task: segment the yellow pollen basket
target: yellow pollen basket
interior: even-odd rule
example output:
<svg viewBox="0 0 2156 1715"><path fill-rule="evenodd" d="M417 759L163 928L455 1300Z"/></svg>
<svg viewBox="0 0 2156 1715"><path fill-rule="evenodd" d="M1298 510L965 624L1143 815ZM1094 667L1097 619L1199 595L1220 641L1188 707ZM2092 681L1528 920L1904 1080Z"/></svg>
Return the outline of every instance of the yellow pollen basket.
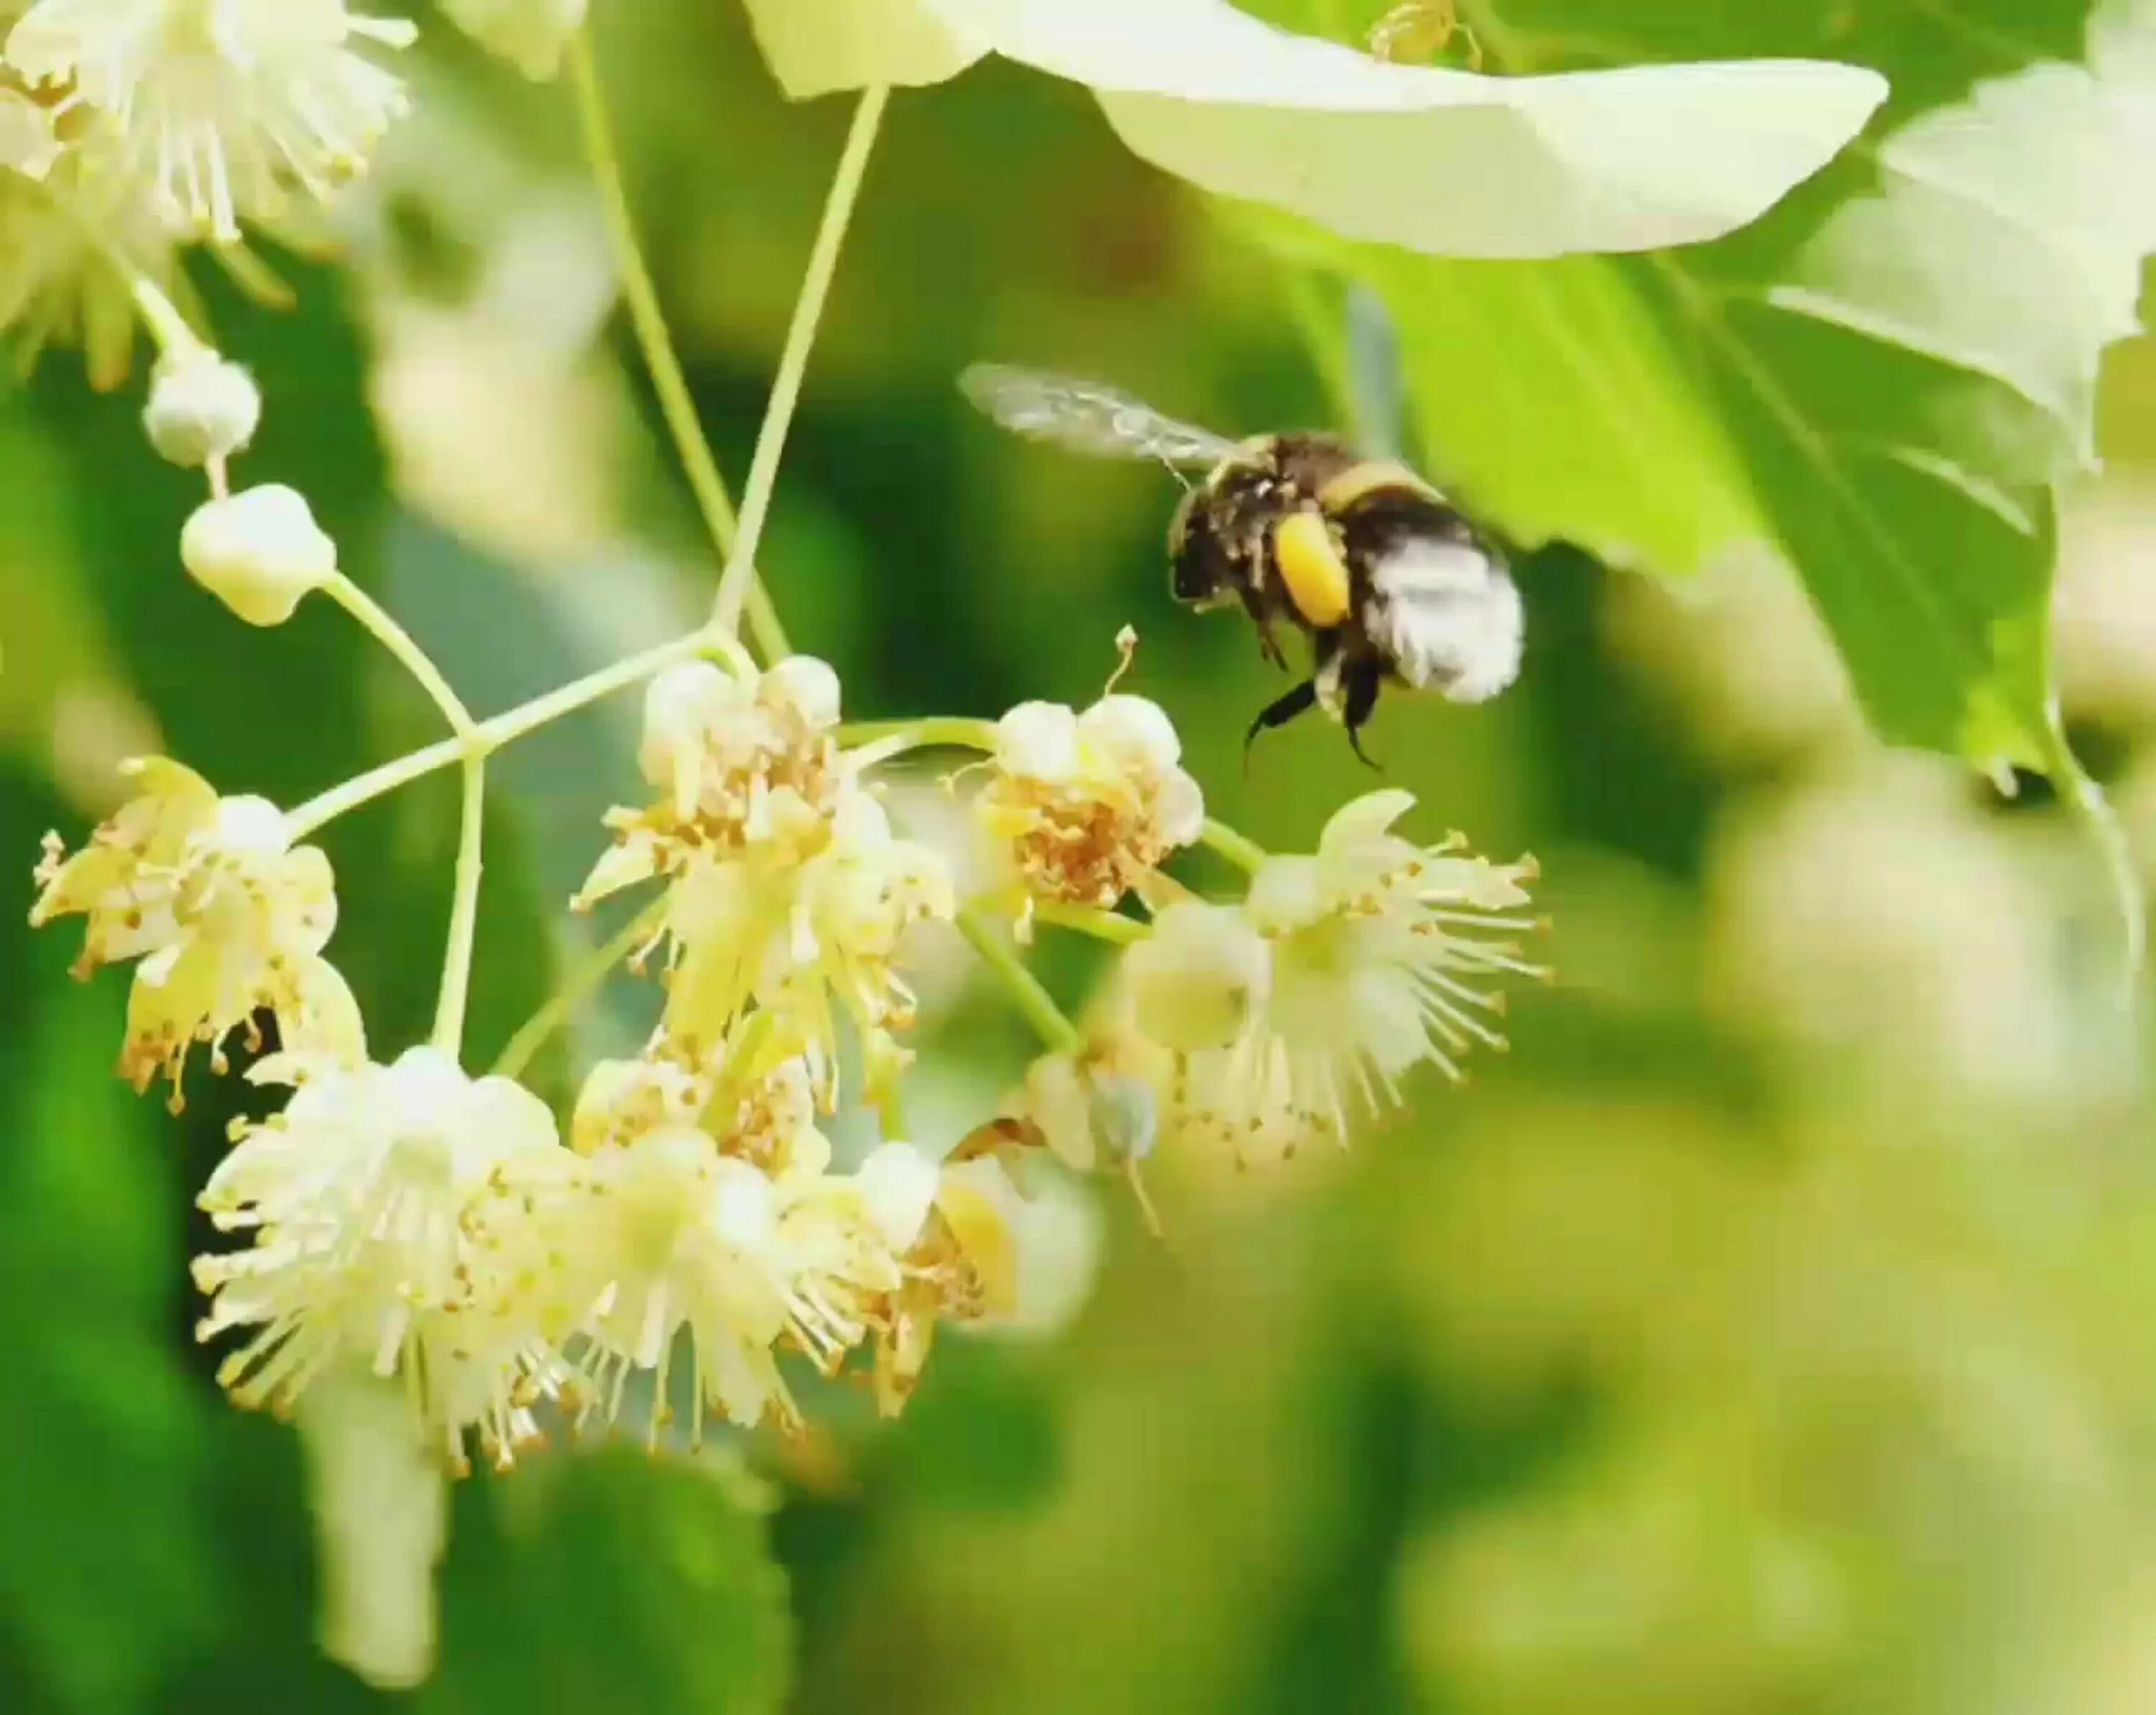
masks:
<svg viewBox="0 0 2156 1715"><path fill-rule="evenodd" d="M1351 578L1324 517L1316 512L1299 511L1282 520L1275 529L1273 541L1274 558L1296 609L1308 624L1321 629L1332 629L1346 620L1351 610Z"/></svg>

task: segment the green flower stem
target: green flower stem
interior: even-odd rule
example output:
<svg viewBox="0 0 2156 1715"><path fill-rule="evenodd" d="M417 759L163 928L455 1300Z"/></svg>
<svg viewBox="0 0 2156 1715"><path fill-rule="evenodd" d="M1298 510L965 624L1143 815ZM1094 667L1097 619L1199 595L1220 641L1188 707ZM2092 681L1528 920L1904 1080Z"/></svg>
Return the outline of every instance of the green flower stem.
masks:
<svg viewBox="0 0 2156 1715"><path fill-rule="evenodd" d="M433 1045L454 1056L459 1050L467 1008L483 863L485 750L476 742L477 726L468 708L430 657L410 634L367 593L339 573L325 587L325 593L352 614L428 694L452 728L462 768L460 824L448 936L433 1036Z"/></svg>
<svg viewBox="0 0 2156 1715"><path fill-rule="evenodd" d="M1083 1036L1021 959L990 916L978 904L968 904L959 910L957 924L1047 1048L1055 1052L1076 1052L1083 1046Z"/></svg>
<svg viewBox="0 0 2156 1715"><path fill-rule="evenodd" d="M492 1070L495 1075L513 1078L521 1076L540 1049L603 987L608 976L658 933L665 918L665 899L654 900L603 945L591 952L571 971L552 997L521 1026L501 1052Z"/></svg>
<svg viewBox="0 0 2156 1715"><path fill-rule="evenodd" d="M424 650L396 620L368 594L340 573L324 588L324 593L344 608L403 666L439 709L454 733L468 737L477 727L465 703Z"/></svg>
<svg viewBox="0 0 2156 1715"><path fill-rule="evenodd" d="M1113 945L1127 946L1146 939L1150 932L1147 924L1117 912L1090 906L1050 902L1036 903L1033 915L1037 922L1086 935Z"/></svg>
<svg viewBox="0 0 2156 1715"><path fill-rule="evenodd" d="M598 187L625 304L665 422L706 527L722 563L731 559L739 532L730 495L702 427L646 261L639 245L613 126L586 31L578 30L567 44L568 67L585 151ZM793 652L769 593L752 569L745 614L752 638L767 661L780 659Z"/></svg>
<svg viewBox="0 0 2156 1715"><path fill-rule="evenodd" d="M989 754L998 747L997 725L986 720L952 716L931 716L911 720L854 723L840 727L839 742L846 748L864 747L875 753L863 759L871 766L910 751L927 748L962 748Z"/></svg>
<svg viewBox="0 0 2156 1715"><path fill-rule="evenodd" d="M1255 875L1267 860L1269 855L1260 845L1221 821L1209 819L1205 822L1200 842L1248 874Z"/></svg>
<svg viewBox="0 0 2156 1715"><path fill-rule="evenodd" d="M108 261L127 283L138 313L163 357L170 357L197 352L208 349L169 296L115 249L101 245Z"/></svg>
<svg viewBox="0 0 2156 1715"><path fill-rule="evenodd" d="M486 756L567 715L678 664L708 654L719 654L737 673L752 674L755 667L736 641L700 629L605 667L533 700L475 724L469 736L439 742L372 769L318 795L288 813L287 824L295 841L307 836L333 819L399 787L461 760L470 750Z"/></svg>
<svg viewBox="0 0 2156 1715"><path fill-rule="evenodd" d="M722 631L735 633L753 573L753 562L768 511L780 460L840 252L888 99L889 88L880 85L865 90L858 105L827 199L751 463L739 519L739 533L721 577L713 609L713 624Z"/></svg>
<svg viewBox="0 0 2156 1715"><path fill-rule="evenodd" d="M459 1060L475 945L480 891L482 875L485 811L485 759L482 752L467 750L461 760L461 796L459 843L454 870L450 918L432 1040L434 1046Z"/></svg>

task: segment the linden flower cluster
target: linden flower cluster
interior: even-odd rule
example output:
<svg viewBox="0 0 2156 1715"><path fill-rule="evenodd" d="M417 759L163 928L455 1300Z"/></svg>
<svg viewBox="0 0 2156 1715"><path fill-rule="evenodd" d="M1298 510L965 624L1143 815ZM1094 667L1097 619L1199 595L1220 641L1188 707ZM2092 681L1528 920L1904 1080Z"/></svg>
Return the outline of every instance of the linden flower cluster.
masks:
<svg viewBox="0 0 2156 1715"><path fill-rule="evenodd" d="M292 1091L281 1112L241 1124L199 1200L220 1230L244 1236L244 1249L198 1258L193 1272L210 1305L201 1337L244 1336L219 1374L237 1404L290 1412L314 1383L358 1366L403 1381L417 1420L452 1469L464 1469L470 1444L506 1465L553 1407L581 1421L615 1418L633 1376L649 1379L651 1437L671 1416L676 1352L683 1358L692 1435L711 1417L742 1425L803 1420L780 1360L789 1351L829 1375L872 1346L865 1374L886 1410L899 1409L919 1374L937 1323L1010 1312L1024 1200L1001 1162L981 1153L944 1168L904 1141L884 1142L853 1173L838 1173L816 1121L816 1091L836 1097L828 1057L770 1047L795 1026L796 972L774 978L778 1008L686 1064L664 1030L645 1058L593 1068L564 1143L547 1107L508 1076L470 1077L444 1045L417 1046L386 1065L370 1060L351 991L321 954L336 919L331 875L319 850L294 844L291 819L260 798L225 798L176 763L134 764L139 792L76 854L49 841L33 922L82 916L89 932L80 974L109 962L138 960L121 1069L141 1083L162 1072L177 1086L189 1046L207 1042L214 1071L228 1071L220 1044L240 1030L257 1050L273 1028L281 1050L256 1062L250 1081ZM803 906L842 961L867 959L854 927L872 912L859 900L851 913ZM798 668L765 675L751 709L792 709L776 688L821 681ZM833 834L847 865L875 861L860 834ZM850 882L821 884L809 860L803 888L852 896ZM829 820L858 819L863 803L839 793ZM679 680L654 687L654 706L667 711ZM752 815L734 829L742 850L754 850Z"/></svg>
<svg viewBox="0 0 2156 1715"><path fill-rule="evenodd" d="M285 223L360 171L406 99L384 56L411 44L412 26L319 0L0 0L0 320L85 341L99 378L117 377L141 325L157 348L142 422L158 455L203 473L208 496L178 527L176 559L242 621L275 628L321 591L378 640L438 707L450 737L285 809L157 757L128 765L134 794L77 850L48 838L31 921L85 920L80 973L134 967L119 1071L142 1090L162 1080L174 1110L197 1060L223 1076L237 1040L281 1110L241 1125L198 1200L232 1246L196 1261L203 1338L228 1345L219 1374L237 1403L285 1412L366 1374L399 1382L416 1435L454 1471L476 1450L503 1465L550 1420L596 1426L634 1415L655 1442L669 1423L799 1425L801 1375L855 1375L893 1412L917 1384L939 1327L1023 1316L1054 1158L1134 1167L1161 1139L1225 1139L1240 1155L1347 1127L1350 1100L1394 1102L1410 1068L1496 1039L1487 979L1527 969L1509 947L1529 871L1419 849L1389 832L1406 800L1383 793L1340 814L1312 858L1269 858L1212 823L1166 712L1111 684L1088 709L1031 701L992 723L936 717L849 734L838 674L759 631L760 666L735 631L814 314L798 320L758 452L709 624L489 721L476 719L413 638L339 569L337 546L291 488L234 485L232 468L262 429L262 394L173 296L182 245L239 244L248 223ZM598 958L597 973L663 949L660 1019L639 1055L593 1066L564 1127L515 1075L595 978L575 975L484 1076L463 1062L490 753L603 695L643 683L642 799L614 810L576 910L643 891L645 909ZM336 817L438 766L462 769L465 802L439 1000L431 1039L383 1053L328 952L338 917L334 875L314 835ZM924 937L959 928L1047 1050L1023 1099L942 1154L914 1147L901 1120ZM959 855L895 825L884 771L917 752L970 748L970 819L994 860L969 898ZM1020 948L1045 925L1097 936L1125 950L1112 1034L1090 1045L1025 969ZM450 0L452 19L535 77L555 71L583 19L580 0ZM1246 898L1195 901L1163 867L1204 840L1253 870ZM881 102L865 101L825 220L843 228ZM850 1169L821 1127L850 1112L880 1136Z"/></svg>

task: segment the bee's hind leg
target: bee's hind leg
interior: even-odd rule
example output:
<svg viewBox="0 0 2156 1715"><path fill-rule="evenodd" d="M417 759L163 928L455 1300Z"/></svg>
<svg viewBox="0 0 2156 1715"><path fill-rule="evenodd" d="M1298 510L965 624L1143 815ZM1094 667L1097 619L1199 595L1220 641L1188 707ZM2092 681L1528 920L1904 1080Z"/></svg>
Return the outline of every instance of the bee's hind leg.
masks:
<svg viewBox="0 0 2156 1715"><path fill-rule="evenodd" d="M1315 680L1306 680L1266 706L1254 720L1247 731L1245 745L1245 763L1246 770L1251 747L1260 733L1287 724L1317 706L1317 695Z"/></svg>
<svg viewBox="0 0 2156 1715"><path fill-rule="evenodd" d="M1363 748L1360 734L1373 713L1386 669L1380 662L1372 659L1355 664L1348 673L1342 720L1352 749L1363 764L1376 771L1381 767Z"/></svg>

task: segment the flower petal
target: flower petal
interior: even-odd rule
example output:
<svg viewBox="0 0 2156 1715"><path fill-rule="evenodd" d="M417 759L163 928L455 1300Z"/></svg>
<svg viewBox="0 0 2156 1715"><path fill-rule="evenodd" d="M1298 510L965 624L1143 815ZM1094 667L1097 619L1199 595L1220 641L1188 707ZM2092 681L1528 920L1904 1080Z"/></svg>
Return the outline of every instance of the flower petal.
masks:
<svg viewBox="0 0 2156 1715"><path fill-rule="evenodd" d="M987 53L988 44L924 0L745 0L761 50L788 96L797 100L837 90L881 84L912 86L942 82L968 68Z"/></svg>
<svg viewBox="0 0 2156 1715"><path fill-rule="evenodd" d="M1342 854L1385 837L1396 822L1415 805L1414 794L1400 788L1382 788L1353 799L1330 817L1320 837L1320 852L1328 855Z"/></svg>
<svg viewBox="0 0 2156 1715"><path fill-rule="evenodd" d="M916 1240L935 1201L939 1183L940 1168L908 1142L893 1141L882 1143L861 1163L854 1177L876 1230L895 1255L903 1255Z"/></svg>
<svg viewBox="0 0 2156 1715"><path fill-rule="evenodd" d="M1870 70L1825 62L1786 60L1650 66L1535 78L1492 78L1454 70L1386 64L1339 45L1286 33L1215 0L922 0L957 35L1095 90L1124 142L1145 158L1214 193L1282 206L1342 234L1440 254L1516 258L1648 249L1708 239L1751 221L1825 163L1857 132L1886 95L1886 82Z"/></svg>

